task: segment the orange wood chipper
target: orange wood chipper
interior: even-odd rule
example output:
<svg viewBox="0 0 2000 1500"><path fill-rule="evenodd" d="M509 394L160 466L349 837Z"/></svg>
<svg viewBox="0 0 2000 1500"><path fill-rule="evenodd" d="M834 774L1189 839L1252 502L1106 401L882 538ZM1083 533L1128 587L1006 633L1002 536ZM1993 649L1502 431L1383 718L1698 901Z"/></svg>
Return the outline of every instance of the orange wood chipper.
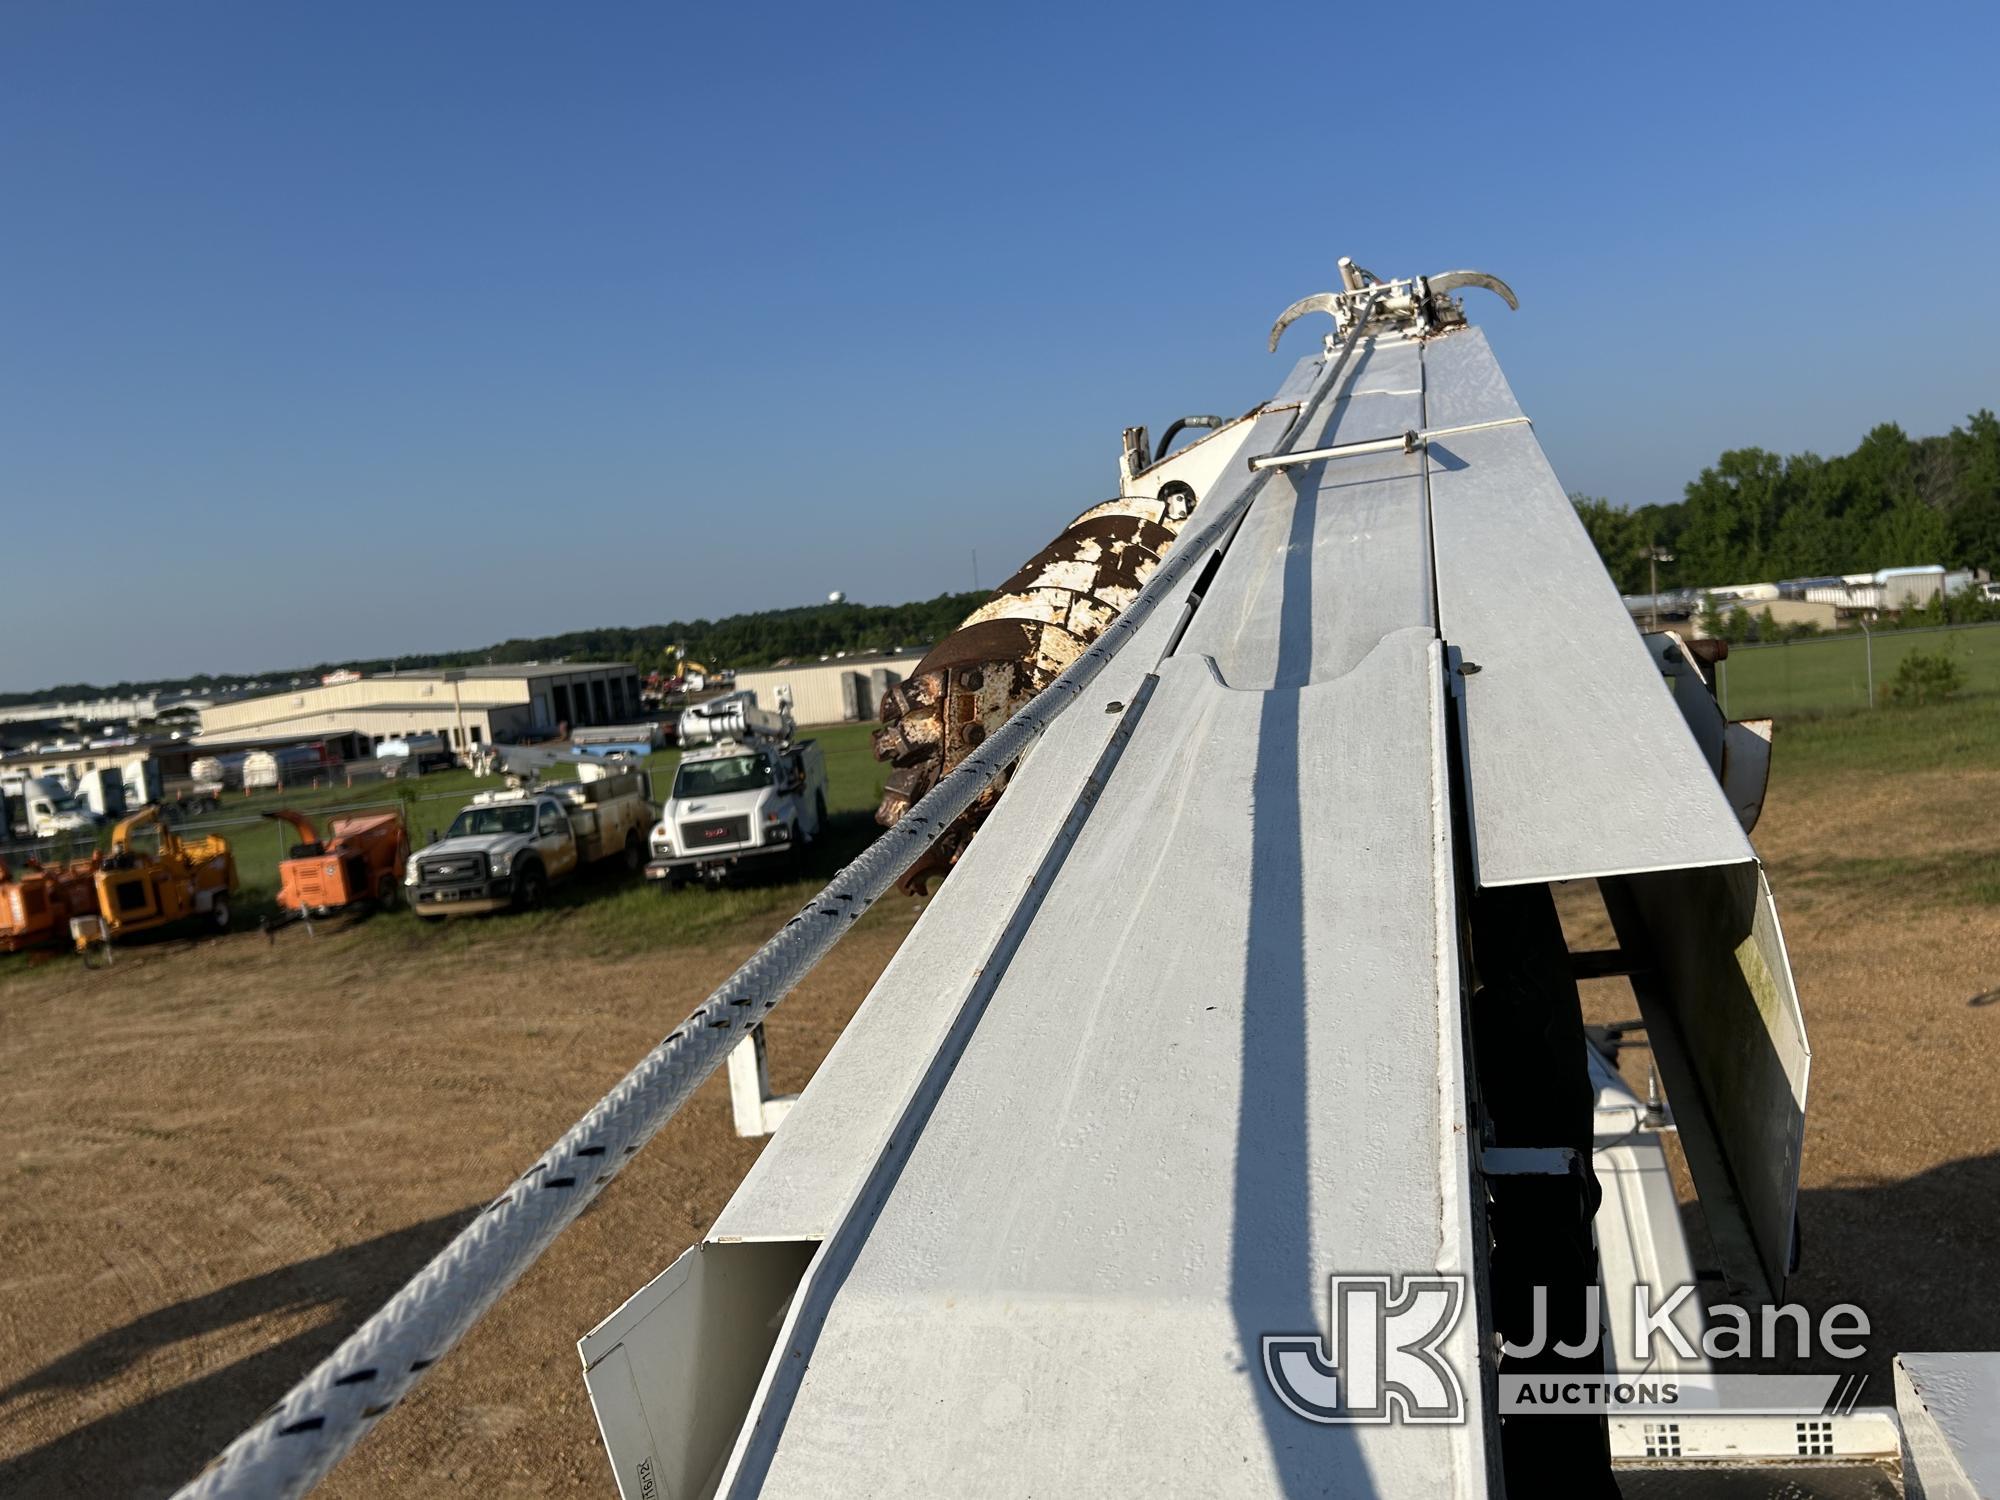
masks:
<svg viewBox="0 0 2000 1500"><path fill-rule="evenodd" d="M323 842L310 819L301 812L287 809L263 813L264 817L289 823L301 839L279 865L280 885L278 904L289 914L323 915L344 907L371 901L385 907L393 904L400 892L403 867L409 853L407 834L398 812L332 819Z"/></svg>
<svg viewBox="0 0 2000 1500"><path fill-rule="evenodd" d="M39 944L59 942L67 936L70 918L98 914L94 880L97 862L93 859L58 865L44 865L28 860L18 873L0 861L0 951L11 952Z"/></svg>
<svg viewBox="0 0 2000 1500"><path fill-rule="evenodd" d="M202 918L219 930L226 930L230 919L229 898L237 889L237 872L229 843L218 836L184 840L164 824L157 804L123 820L114 827L109 848L95 869L96 909L103 931L77 932L77 944L81 949L97 938L114 939L191 918ZM158 835L153 847L135 847L132 836L148 828Z"/></svg>

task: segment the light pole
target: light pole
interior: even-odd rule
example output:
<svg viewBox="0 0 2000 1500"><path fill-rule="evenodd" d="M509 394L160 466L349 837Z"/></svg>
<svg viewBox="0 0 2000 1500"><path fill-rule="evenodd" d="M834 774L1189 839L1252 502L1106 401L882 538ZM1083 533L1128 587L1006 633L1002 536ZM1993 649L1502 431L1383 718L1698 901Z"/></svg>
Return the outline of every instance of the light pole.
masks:
<svg viewBox="0 0 2000 1500"><path fill-rule="evenodd" d="M1872 659L1872 635L1866 617L1863 615L1858 617L1861 628L1864 635L1866 664L1868 707L1872 710L1875 706L1875 698L1873 686Z"/></svg>
<svg viewBox="0 0 2000 1500"><path fill-rule="evenodd" d="M1658 603L1657 567L1660 562L1672 563L1676 556L1670 551L1650 541L1640 554L1648 561L1650 598L1651 626L1654 633L1659 630Z"/></svg>

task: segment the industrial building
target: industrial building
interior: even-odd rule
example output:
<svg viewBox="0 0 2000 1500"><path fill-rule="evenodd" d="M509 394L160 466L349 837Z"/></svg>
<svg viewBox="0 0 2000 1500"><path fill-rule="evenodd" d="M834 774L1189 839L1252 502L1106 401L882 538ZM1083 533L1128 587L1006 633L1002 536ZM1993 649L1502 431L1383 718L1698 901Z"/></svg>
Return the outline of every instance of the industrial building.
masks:
<svg viewBox="0 0 2000 1500"><path fill-rule="evenodd" d="M203 710L196 744L203 752L320 740L332 742L343 759L369 756L386 739L433 733L455 751L552 735L573 727L627 723L639 716L639 674L630 665L560 662L480 666L380 674L303 686L255 698L219 704Z"/></svg>
<svg viewBox="0 0 2000 1500"><path fill-rule="evenodd" d="M781 690L789 690L794 720L803 725L868 721L878 717L882 695L911 671L923 655L922 650L874 655L859 654L735 673L734 691L755 690L759 706L776 707Z"/></svg>

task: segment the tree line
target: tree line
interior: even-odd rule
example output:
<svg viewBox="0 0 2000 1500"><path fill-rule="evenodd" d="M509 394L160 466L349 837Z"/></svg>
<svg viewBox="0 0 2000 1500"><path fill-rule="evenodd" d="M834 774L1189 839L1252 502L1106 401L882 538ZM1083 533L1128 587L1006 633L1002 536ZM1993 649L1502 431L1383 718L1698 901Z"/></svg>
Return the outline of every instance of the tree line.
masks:
<svg viewBox="0 0 2000 1500"><path fill-rule="evenodd" d="M241 676L204 675L102 686L75 682L29 692L0 693L0 706L141 696L157 692L225 690L253 682L317 677L340 669L377 672L568 659L630 663L645 671L673 671L679 647L687 660L713 668L749 668L830 655L928 646L957 627L964 617L992 597L987 590L942 594L930 600L891 605L829 603L635 627L606 627L501 642L483 649L334 662Z"/></svg>
<svg viewBox="0 0 2000 1500"><path fill-rule="evenodd" d="M1674 557L1657 565L1661 590L1864 572L1886 567L1935 563L2000 572L2000 418L1984 408L1945 435L1911 438L1896 424L1879 425L1849 454L1828 458L1807 452L1784 457L1758 448L1730 450L1686 487L1682 501L1623 509L1604 498L1574 495L1572 499L1610 574L1624 593L1649 591L1648 549L1658 548Z"/></svg>
<svg viewBox="0 0 2000 1500"><path fill-rule="evenodd" d="M1808 452L1785 457L1757 448L1727 451L1687 486L1682 501L1624 509L1601 497L1572 496L1578 513L1621 592L1649 590L1648 550L1672 553L1657 573L1662 589L1833 575L1922 562L2000 571L2000 417L1983 408L1946 435L1910 438L1895 424L1878 425L1850 454L1827 458ZM748 668L825 655L925 646L941 638L990 595L978 590L897 605L831 603L633 627L606 627L501 642L483 649L335 662L243 676L202 675L104 686L73 682L30 692L0 693L0 706L138 695L150 692L224 690L250 681L312 677L343 668L372 672L565 659L628 662L646 671L671 669L675 648L711 668Z"/></svg>

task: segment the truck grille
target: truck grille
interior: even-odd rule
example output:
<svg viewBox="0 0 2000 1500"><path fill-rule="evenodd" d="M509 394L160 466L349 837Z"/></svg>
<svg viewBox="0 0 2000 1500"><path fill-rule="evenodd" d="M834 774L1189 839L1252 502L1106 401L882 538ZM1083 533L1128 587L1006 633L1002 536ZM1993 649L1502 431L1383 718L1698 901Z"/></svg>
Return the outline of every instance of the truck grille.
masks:
<svg viewBox="0 0 2000 1500"><path fill-rule="evenodd" d="M488 869L487 856L482 853L466 853L422 859L419 863L420 882L425 885L452 885L481 881L486 878Z"/></svg>
<svg viewBox="0 0 2000 1500"><path fill-rule="evenodd" d="M750 820L746 815L713 819L686 821L680 825L681 842L688 853L700 853L703 849L748 843Z"/></svg>

